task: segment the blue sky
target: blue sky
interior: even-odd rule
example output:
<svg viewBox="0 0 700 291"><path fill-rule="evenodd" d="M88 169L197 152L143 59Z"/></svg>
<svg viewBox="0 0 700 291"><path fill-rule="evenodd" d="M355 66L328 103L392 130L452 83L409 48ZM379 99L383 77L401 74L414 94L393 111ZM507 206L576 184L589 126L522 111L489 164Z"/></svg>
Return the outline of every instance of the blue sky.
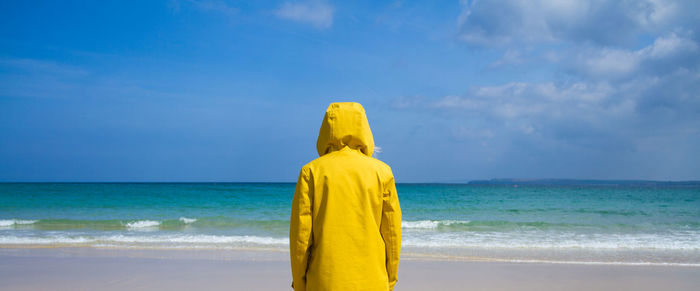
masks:
<svg viewBox="0 0 700 291"><path fill-rule="evenodd" d="M546 178L700 180L700 12L700 2L656 0L624 1L345 1L173 1L0 1L0 181L295 181L300 167L316 157L315 141L324 111L331 101L356 101L364 104L383 161L392 166L398 182L455 182L491 178Z"/></svg>

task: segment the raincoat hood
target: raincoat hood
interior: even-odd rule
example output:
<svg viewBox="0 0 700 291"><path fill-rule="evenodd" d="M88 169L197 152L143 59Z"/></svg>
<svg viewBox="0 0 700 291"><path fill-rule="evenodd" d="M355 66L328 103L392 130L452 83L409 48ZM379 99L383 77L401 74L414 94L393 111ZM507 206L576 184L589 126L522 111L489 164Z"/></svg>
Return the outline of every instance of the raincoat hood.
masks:
<svg viewBox="0 0 700 291"><path fill-rule="evenodd" d="M350 148L359 150L364 154L371 157L374 150L374 141L364 109L361 104L353 102L331 103L327 110L322 123L317 142L317 149L319 156L341 149L346 146Z"/></svg>

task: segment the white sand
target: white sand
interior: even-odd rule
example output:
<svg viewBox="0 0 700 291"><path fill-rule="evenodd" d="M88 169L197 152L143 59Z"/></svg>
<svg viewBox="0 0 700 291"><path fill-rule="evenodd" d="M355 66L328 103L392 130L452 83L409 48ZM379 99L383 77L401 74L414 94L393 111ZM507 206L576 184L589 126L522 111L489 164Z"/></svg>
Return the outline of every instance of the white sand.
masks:
<svg viewBox="0 0 700 291"><path fill-rule="evenodd" d="M206 250L136 250L81 248L2 248L0 252L0 290L289 290L290 280L289 262L286 252ZM657 266L573 265L569 264L431 261L413 259L408 256L401 261L397 291L408 290L665 290L700 290L700 267Z"/></svg>

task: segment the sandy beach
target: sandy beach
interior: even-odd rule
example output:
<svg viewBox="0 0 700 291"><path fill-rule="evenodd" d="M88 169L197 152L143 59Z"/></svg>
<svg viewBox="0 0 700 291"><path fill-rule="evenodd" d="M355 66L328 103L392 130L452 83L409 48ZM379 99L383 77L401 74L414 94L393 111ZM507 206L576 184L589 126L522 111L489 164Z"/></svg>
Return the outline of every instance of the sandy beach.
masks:
<svg viewBox="0 0 700 291"><path fill-rule="evenodd" d="M287 252L269 251L190 250L66 248L2 248L0 252L0 289L5 290L238 290L290 290L289 260ZM700 284L700 268L675 266L642 266L524 263L429 260L408 255L401 260L399 280L395 290L618 290L696 290Z"/></svg>

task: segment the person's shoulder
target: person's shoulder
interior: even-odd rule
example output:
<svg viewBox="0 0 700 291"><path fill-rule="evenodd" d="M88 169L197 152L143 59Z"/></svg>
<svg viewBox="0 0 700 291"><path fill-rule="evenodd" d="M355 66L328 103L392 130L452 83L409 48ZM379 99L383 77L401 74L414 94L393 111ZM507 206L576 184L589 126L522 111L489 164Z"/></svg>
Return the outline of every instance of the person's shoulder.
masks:
<svg viewBox="0 0 700 291"><path fill-rule="evenodd" d="M319 166L319 165L324 163L324 159L325 161L327 159L327 155L325 155L316 158L310 161L301 168L304 169L311 169Z"/></svg>
<svg viewBox="0 0 700 291"><path fill-rule="evenodd" d="M368 159L369 159L375 163L379 166L383 168L385 168L389 170L391 169L389 165L382 161L374 157L368 157Z"/></svg>
<svg viewBox="0 0 700 291"><path fill-rule="evenodd" d="M382 172L393 176L392 171L390 166L384 162L374 157L369 157L365 156L366 160L373 164L375 168L376 168Z"/></svg>
<svg viewBox="0 0 700 291"><path fill-rule="evenodd" d="M328 161L328 155L324 155L316 158L310 161L303 166L302 167L301 171L308 174L314 172L318 169L324 167L324 166Z"/></svg>

